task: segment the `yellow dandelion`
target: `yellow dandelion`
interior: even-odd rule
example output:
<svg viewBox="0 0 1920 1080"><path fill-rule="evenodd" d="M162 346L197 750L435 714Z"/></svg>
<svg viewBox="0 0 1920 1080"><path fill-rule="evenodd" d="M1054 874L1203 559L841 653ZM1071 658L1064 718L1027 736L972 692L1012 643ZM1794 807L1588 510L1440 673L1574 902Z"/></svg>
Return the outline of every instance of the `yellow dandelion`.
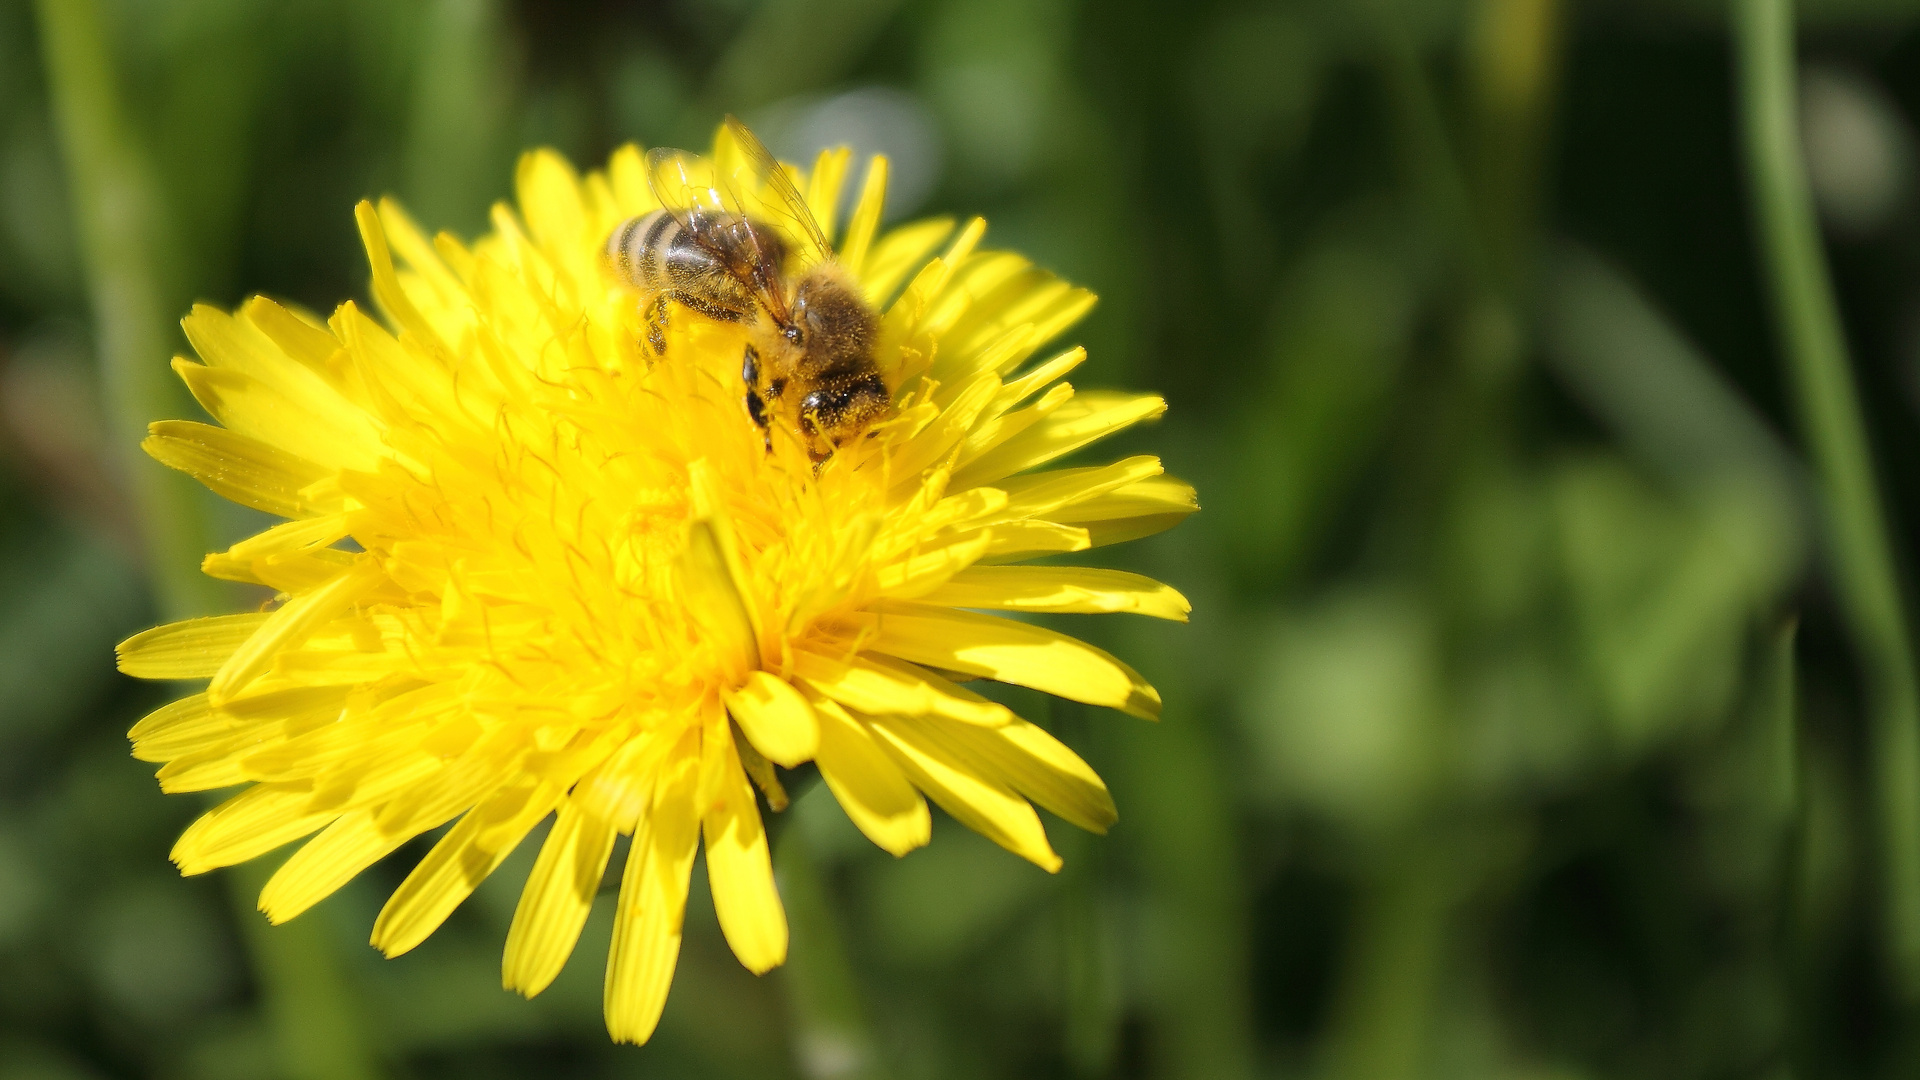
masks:
<svg viewBox="0 0 1920 1080"><path fill-rule="evenodd" d="M776 811L786 804L775 769L811 761L853 823L896 856L929 841L928 796L958 820L1049 871L1059 866L1032 803L1088 830L1105 831L1116 811L1100 777L1049 733L959 684L988 678L1151 719L1160 699L1138 674L1105 651L1004 612L1128 612L1184 620L1189 606L1167 585L1113 570L1013 563L1153 534L1195 510L1194 492L1145 455L1098 467L1042 467L1165 408L1156 395L1077 391L1061 379L1085 358L1080 349L1029 362L1095 301L1016 254L979 250L985 224L931 220L879 232L886 163L875 160L842 233L834 224L850 155L823 152L810 175L786 168L881 321L876 358L894 403L869 434L816 461L801 439L762 433L742 405L743 326L675 311L655 357L640 301L608 268L606 240L622 222L657 208L641 153L629 146L584 180L551 151L526 154L517 171L518 210L500 204L480 241L427 236L391 201L356 208L381 318L345 302L324 324L260 296L231 313L200 305L183 322L197 356L174 367L218 424L155 422L145 449L227 498L287 520L204 560L206 573L275 590L269 610L169 623L121 643L120 669L146 679L211 679L207 689L146 716L130 735L169 793L249 786L193 823L171 854L186 875L235 864L309 836L269 880L259 906L274 923L294 917L415 837L454 821L378 914L371 942L391 957L419 945L538 823L554 815L505 941L504 984L530 997L552 982L573 949L619 836L630 837L605 980L605 1020L614 1039L641 1043L654 1031L674 971L691 868L702 837L718 922L740 962L758 974L784 961L788 935L755 788ZM723 128L713 160L741 153Z"/></svg>

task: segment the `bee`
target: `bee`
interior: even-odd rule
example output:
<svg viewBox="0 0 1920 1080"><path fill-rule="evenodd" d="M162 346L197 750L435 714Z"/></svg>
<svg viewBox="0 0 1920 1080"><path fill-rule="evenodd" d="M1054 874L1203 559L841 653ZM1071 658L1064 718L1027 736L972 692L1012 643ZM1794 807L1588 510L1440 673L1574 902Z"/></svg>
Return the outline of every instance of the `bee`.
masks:
<svg viewBox="0 0 1920 1080"><path fill-rule="evenodd" d="M745 324L749 332L741 367L744 410L771 443L774 424L794 433L817 463L864 432L888 410L891 398L874 359L880 320L853 278L835 259L832 247L786 171L744 125L729 115L725 128L742 152L744 165L724 177L715 164L678 150L655 148L647 158L649 182L662 208L620 224L609 237L606 254L616 277L645 296L646 341L656 355L664 355L670 302L718 321Z"/></svg>

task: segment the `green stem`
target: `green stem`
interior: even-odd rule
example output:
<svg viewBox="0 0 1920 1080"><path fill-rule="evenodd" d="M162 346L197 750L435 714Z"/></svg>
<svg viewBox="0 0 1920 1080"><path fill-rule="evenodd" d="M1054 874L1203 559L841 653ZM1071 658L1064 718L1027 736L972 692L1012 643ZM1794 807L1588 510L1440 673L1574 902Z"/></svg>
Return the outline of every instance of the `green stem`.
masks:
<svg viewBox="0 0 1920 1080"><path fill-rule="evenodd" d="M1474 159L1478 210L1491 260L1503 284L1523 295L1535 257L1546 137L1557 83L1560 0L1480 0L1473 41L1472 74L1476 85Z"/></svg>
<svg viewBox="0 0 1920 1080"><path fill-rule="evenodd" d="M1800 759L1797 705L1797 679L1795 651L1799 619L1796 613L1783 619L1771 635L1763 678L1762 716L1766 750L1763 756L1763 801L1766 820L1785 836L1792 831L1800 809Z"/></svg>
<svg viewBox="0 0 1920 1080"><path fill-rule="evenodd" d="M885 1075L861 1007L857 983L833 909L825 880L801 822L789 821L778 837L774 862L792 932L788 960L781 970L795 1054L802 1074L817 1080L877 1080Z"/></svg>
<svg viewBox="0 0 1920 1080"><path fill-rule="evenodd" d="M95 0L39 0L41 42L94 313L109 441L142 531L149 572L162 616L179 619L220 609L220 587L197 570L208 543L193 481L148 459L136 449L151 419L177 412L180 393L166 363L172 339L157 277L154 246L160 202L143 161L128 140Z"/></svg>
<svg viewBox="0 0 1920 1080"><path fill-rule="evenodd" d="M1920 710L1911 643L1885 517L1837 308L1812 207L1797 128L1793 9L1790 0L1733 0L1733 15L1739 62L1739 88L1756 225L1804 437L1817 474L1829 564L1843 617L1861 657L1868 698L1882 854L1886 929L1891 965L1900 994L1910 1003L1920 1002Z"/></svg>
<svg viewBox="0 0 1920 1080"><path fill-rule="evenodd" d="M460 231L470 231L485 224L491 197L510 174L512 157L506 130L513 95L506 62L505 18L498 0L432 0L422 11L427 24L422 49L414 59L414 81L403 161L406 204L419 220Z"/></svg>
<svg viewBox="0 0 1920 1080"><path fill-rule="evenodd" d="M1429 218L1441 226L1443 239L1455 247L1476 288L1492 289L1496 283L1486 244L1478 229L1467 179L1449 135L1433 80L1400 12L1377 5L1374 10L1381 51L1382 79L1389 98L1408 186Z"/></svg>
<svg viewBox="0 0 1920 1080"><path fill-rule="evenodd" d="M39 28L55 123L60 138L94 314L109 438L141 529L148 570L162 617L176 620L229 607L223 586L199 573L200 558L212 546L202 510L204 496L189 478L166 469L137 450L150 419L180 414L186 407L166 362L173 340L157 258L163 207L146 162L128 133L96 0L38 0ZM233 874L239 921L246 935L265 1006L283 1051L282 1072L292 1080L368 1080L378 1074L364 1041L352 1023L352 1004L332 963L331 944L313 918L294 926L270 928L252 907L265 870L250 866Z"/></svg>
<svg viewBox="0 0 1920 1080"><path fill-rule="evenodd" d="M1109 1076L1117 1053L1121 1007L1097 875L1098 845L1080 833L1062 835L1058 842L1066 861L1059 883L1057 918L1059 926L1064 1006L1063 1049L1073 1075L1088 1077Z"/></svg>
<svg viewBox="0 0 1920 1080"><path fill-rule="evenodd" d="M1327 1076L1335 1080L1412 1080L1425 1074L1444 964L1448 936L1462 882L1460 845L1448 837L1423 835L1417 830L1397 840L1363 893L1342 974L1343 980L1328 1040Z"/></svg>
<svg viewBox="0 0 1920 1080"><path fill-rule="evenodd" d="M1106 840L1075 828L1062 831L1054 841L1065 863L1056 880L1063 1005L1063 1052L1074 1076L1095 1077L1111 1075L1118 1051L1123 1006L1113 929L1103 901L1103 864L1108 849ZM1070 745L1087 747L1094 739L1086 705L1054 698L1048 703L1055 735Z"/></svg>
<svg viewBox="0 0 1920 1080"><path fill-rule="evenodd" d="M377 1080L380 1074L351 992L335 962L334 943L322 922L326 911L309 912L298 922L273 927L255 909L255 899L271 874L270 866L257 860L228 870L227 884L253 959L267 1017L276 1038L284 1080Z"/></svg>
<svg viewBox="0 0 1920 1080"><path fill-rule="evenodd" d="M1788 1005L1773 1054L1783 1075L1797 1063L1802 1017L1809 1010L1794 1006L1811 1003L1802 993L1806 981L1800 977L1794 954L1794 908L1799 847L1804 841L1805 809L1801 792L1802 758L1798 727L1798 687L1795 650L1799 619L1797 613L1784 617L1770 635L1760 675L1757 733L1761 740L1757 774L1758 817L1774 849L1777 887L1768 949Z"/></svg>
<svg viewBox="0 0 1920 1080"><path fill-rule="evenodd" d="M1116 790L1126 791L1124 828L1145 884L1149 903L1142 951L1153 958L1152 996L1156 1074L1175 1080L1242 1080L1258 1073L1248 989L1250 984L1249 932L1242 855L1230 792L1230 770L1198 715L1168 711L1159 727L1120 729ZM1191 699L1169 677L1157 681L1169 702Z"/></svg>

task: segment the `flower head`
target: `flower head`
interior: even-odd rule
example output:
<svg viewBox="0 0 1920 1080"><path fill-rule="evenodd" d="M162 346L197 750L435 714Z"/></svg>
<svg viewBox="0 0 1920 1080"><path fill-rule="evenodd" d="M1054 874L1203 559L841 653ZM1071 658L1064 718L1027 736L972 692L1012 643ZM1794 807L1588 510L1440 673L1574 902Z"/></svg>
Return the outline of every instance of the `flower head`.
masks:
<svg viewBox="0 0 1920 1080"><path fill-rule="evenodd" d="M147 716L130 734L168 792L249 786L192 824L171 854L185 874L232 865L309 836L267 883L259 904L275 923L295 916L413 838L454 821L379 913L372 942L391 956L419 945L542 819L554 815L505 943L504 982L529 996L551 983L574 946L619 835L631 836L606 977L606 1021L615 1039L642 1042L652 1033L672 978L691 866L702 837L718 920L737 957L756 973L783 962L788 940L755 787L776 811L786 804L775 767L813 762L845 813L879 846L901 855L929 840L927 797L999 844L1049 870L1060 864L1029 800L1084 828L1103 832L1116 813L1101 779L1063 743L960 683L987 678L1152 718L1157 693L1115 657L1056 631L992 612L1131 612L1183 620L1188 605L1173 589L1130 573L1017 562L1150 534L1194 511L1193 492L1144 455L1098 467L1045 469L1050 462L1164 409L1157 396L1077 392L1061 379L1084 358L1078 349L1034 362L1035 352L1086 313L1094 298L1009 253L977 250L984 224L926 221L879 233L885 162L876 160L838 243L839 261L881 315L878 360L894 405L870 433L817 462L799 438L755 426L742 404L742 326L682 313L668 324L662 356L648 349L641 302L604 261L610 231L656 206L639 153L629 146L584 180L552 152L529 153L517 170L518 210L496 206L492 232L469 247L445 234L429 240L392 201L357 208L381 319L348 301L323 324L262 297L230 313L198 306L183 324L199 357L174 366L218 424L156 422L145 448L228 498L287 520L204 561L208 574L274 589L270 610L170 623L120 645L121 670L149 679L211 678L207 689ZM830 237L849 158L827 152L798 184Z"/></svg>

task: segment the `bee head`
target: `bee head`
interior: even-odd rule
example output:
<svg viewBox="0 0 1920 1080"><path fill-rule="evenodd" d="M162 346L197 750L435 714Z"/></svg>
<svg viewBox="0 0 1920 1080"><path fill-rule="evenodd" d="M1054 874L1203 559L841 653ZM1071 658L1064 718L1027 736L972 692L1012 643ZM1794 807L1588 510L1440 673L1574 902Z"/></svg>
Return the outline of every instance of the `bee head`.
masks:
<svg viewBox="0 0 1920 1080"><path fill-rule="evenodd" d="M861 295L858 284L833 263L824 263L814 269L797 287L792 310L792 327L799 334L794 343L808 350L816 360L830 367L836 367L854 357L869 357L878 328L877 317Z"/></svg>
<svg viewBox="0 0 1920 1080"><path fill-rule="evenodd" d="M868 374L832 382L809 391L800 401L800 412L808 427L837 446L847 435L856 433L885 410L887 403L885 387L877 375Z"/></svg>

